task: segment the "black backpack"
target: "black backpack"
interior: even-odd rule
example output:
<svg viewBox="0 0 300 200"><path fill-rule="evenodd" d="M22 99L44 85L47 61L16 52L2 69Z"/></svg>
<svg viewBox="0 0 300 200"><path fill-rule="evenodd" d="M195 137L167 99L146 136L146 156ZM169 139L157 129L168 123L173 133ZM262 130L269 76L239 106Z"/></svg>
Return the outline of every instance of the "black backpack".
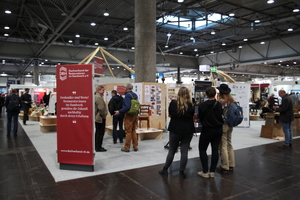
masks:
<svg viewBox="0 0 300 200"><path fill-rule="evenodd" d="M8 107L7 107L9 111L19 111L20 109L20 104L19 99L17 95L12 95L12 96L9 102Z"/></svg>

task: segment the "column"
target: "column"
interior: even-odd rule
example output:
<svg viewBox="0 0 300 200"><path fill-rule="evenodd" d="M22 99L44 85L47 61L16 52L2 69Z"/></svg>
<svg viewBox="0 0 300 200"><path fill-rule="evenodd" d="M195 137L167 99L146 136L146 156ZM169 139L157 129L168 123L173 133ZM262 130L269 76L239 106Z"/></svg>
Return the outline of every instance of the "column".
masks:
<svg viewBox="0 0 300 200"><path fill-rule="evenodd" d="M39 84L39 68L38 63L36 64L34 64L33 69L34 69L33 74L34 80L34 84L38 86Z"/></svg>
<svg viewBox="0 0 300 200"><path fill-rule="evenodd" d="M135 70L134 68L136 77L135 82L155 82L156 74L156 1L150 0L135 0Z"/></svg>

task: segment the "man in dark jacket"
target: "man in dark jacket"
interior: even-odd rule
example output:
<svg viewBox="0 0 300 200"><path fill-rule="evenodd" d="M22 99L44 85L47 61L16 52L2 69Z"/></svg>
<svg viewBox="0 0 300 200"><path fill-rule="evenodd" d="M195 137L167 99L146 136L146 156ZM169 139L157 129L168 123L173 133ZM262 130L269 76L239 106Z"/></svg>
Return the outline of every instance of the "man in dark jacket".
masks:
<svg viewBox="0 0 300 200"><path fill-rule="evenodd" d="M285 139L284 144L278 147L279 148L283 149L287 149L292 147L292 138L293 134L292 133L292 129L291 124L294 119L293 101L292 101L291 97L286 94L285 90L279 90L278 95L282 98L282 102L280 106L274 106L274 109L276 109L276 112L280 112L280 119L282 126L283 131L285 135Z"/></svg>
<svg viewBox="0 0 300 200"><path fill-rule="evenodd" d="M14 136L17 137L18 127L18 117L21 107L22 102L20 97L19 97L17 93L18 93L17 89L12 89L12 93L6 97L5 106L7 110L7 137L10 137L11 130L11 126L12 118L13 118L14 126L13 133L14 131ZM14 106L11 106L11 105L13 101L18 101L18 105Z"/></svg>
<svg viewBox="0 0 300 200"><path fill-rule="evenodd" d="M113 117L113 141L115 145L117 142L118 137L121 144L122 143L123 143L124 132L123 129L123 123L124 115L125 114L121 113L118 115L114 115L115 113L115 111L119 110L122 108L123 98L122 96L117 95L117 91L116 90L112 90L111 93L112 97L108 105L109 111L110 113ZM119 129L117 132L117 126L119 123Z"/></svg>
<svg viewBox="0 0 300 200"><path fill-rule="evenodd" d="M28 114L29 110L31 107L32 100L31 99L31 95L29 93L29 88L25 88L25 93L21 95L22 104L23 112L24 110L23 121L23 125L26 125L26 121L28 120Z"/></svg>
<svg viewBox="0 0 300 200"><path fill-rule="evenodd" d="M124 118L124 125L126 136L126 140L125 145L121 150L121 151L126 152L130 152L131 140L134 150L134 151L138 151L138 142L136 130L137 124L138 115L131 115L127 113L129 110L131 106L131 99L138 99L138 97L136 93L132 92L133 86L133 85L129 83L125 85L125 97L122 106L123 107L119 110L115 111L115 115L119 115L121 113L125 113Z"/></svg>

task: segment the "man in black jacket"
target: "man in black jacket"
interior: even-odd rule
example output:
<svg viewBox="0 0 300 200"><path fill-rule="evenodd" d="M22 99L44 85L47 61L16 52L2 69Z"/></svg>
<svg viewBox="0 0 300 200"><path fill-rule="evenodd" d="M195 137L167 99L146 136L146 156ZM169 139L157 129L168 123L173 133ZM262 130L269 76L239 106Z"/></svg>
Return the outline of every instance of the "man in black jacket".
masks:
<svg viewBox="0 0 300 200"><path fill-rule="evenodd" d="M121 144L122 142L123 144L123 139L124 135L123 126L124 115L125 114L121 113L118 115L114 115L115 113L115 111L119 110L122 108L123 98L122 96L117 95L117 91L113 89L111 93L112 97L108 105L109 111L110 113L113 117L113 141L115 145L117 142L118 137ZM117 132L117 126L119 123L119 129Z"/></svg>
<svg viewBox="0 0 300 200"><path fill-rule="evenodd" d="M22 102L22 107L24 112L23 119L23 125L27 125L26 122L28 119L28 114L29 110L31 107L32 100L31 99L31 95L29 93L29 88L25 88L25 92L26 93L22 94L21 98Z"/></svg>
<svg viewBox="0 0 300 200"><path fill-rule="evenodd" d="M12 119L13 117L14 126L13 133L14 131L14 136L17 137L18 127L18 117L20 110L22 101L21 100L17 93L18 93L17 89L12 89L12 94L8 95L6 98L5 102L5 106L7 110L7 137L10 137L11 129L11 125ZM17 102L17 104L14 103Z"/></svg>
<svg viewBox="0 0 300 200"><path fill-rule="evenodd" d="M291 97L286 94L285 90L279 90L278 95L282 98L282 102L280 106L274 106L274 109L276 109L276 112L280 112L280 119L282 126L283 131L285 135L285 140L284 144L278 147L279 148L283 149L287 149L292 147L292 136L293 136L291 124L294 119L293 101L292 101Z"/></svg>

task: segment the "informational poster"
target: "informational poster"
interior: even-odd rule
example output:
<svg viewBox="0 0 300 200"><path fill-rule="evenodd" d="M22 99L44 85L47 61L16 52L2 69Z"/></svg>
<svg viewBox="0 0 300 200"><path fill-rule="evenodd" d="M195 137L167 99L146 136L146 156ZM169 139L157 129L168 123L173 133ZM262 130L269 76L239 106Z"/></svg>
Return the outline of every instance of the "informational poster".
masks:
<svg viewBox="0 0 300 200"><path fill-rule="evenodd" d="M231 89L231 94L236 102L239 102L240 105L243 109L243 114L244 118L242 122L238 127L248 127L250 126L249 111L249 107L250 89L250 84L244 83L228 83L228 85Z"/></svg>
<svg viewBox="0 0 300 200"><path fill-rule="evenodd" d="M56 67L57 81L57 145L58 163L63 164L83 165L92 170L87 171L93 171L94 161L93 148L94 139L93 135L94 131L93 98L93 84L92 79L93 73L93 69L92 65L87 64L85 65L59 65Z"/></svg>
<svg viewBox="0 0 300 200"><path fill-rule="evenodd" d="M94 58L94 73L98 75L103 75L104 73L103 60L99 58L95 57Z"/></svg>

